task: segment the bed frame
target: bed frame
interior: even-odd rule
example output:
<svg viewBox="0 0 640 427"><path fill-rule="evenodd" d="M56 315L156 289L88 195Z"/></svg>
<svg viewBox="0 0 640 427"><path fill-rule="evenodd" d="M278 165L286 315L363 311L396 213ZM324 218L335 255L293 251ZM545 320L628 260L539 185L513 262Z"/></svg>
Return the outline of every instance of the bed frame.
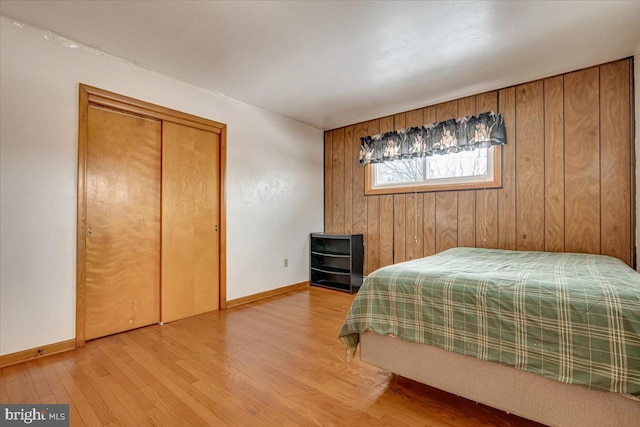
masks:
<svg viewBox="0 0 640 427"><path fill-rule="evenodd" d="M383 336L368 332L360 336L360 358L364 362L416 381L507 412L551 426L573 427L640 426L640 400L628 395L603 392L576 385L566 384L525 371L422 344L403 341L389 336Z"/></svg>

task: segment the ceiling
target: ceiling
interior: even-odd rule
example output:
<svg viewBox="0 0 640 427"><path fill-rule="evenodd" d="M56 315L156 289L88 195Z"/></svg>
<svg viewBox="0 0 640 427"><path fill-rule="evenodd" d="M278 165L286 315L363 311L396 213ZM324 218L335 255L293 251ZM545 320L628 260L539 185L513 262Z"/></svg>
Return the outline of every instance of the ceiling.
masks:
<svg viewBox="0 0 640 427"><path fill-rule="evenodd" d="M325 130L489 90L500 88L633 55L640 38L640 1L587 1L583 2L511 1L454 2L346 1L215 1L17 1L1 0L0 7L2 15L36 26L150 69Z"/></svg>

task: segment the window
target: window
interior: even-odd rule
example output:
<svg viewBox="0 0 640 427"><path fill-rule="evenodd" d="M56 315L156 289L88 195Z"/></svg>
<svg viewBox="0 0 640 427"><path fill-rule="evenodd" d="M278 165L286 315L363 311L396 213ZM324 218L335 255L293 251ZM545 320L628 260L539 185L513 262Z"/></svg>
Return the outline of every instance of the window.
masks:
<svg viewBox="0 0 640 427"><path fill-rule="evenodd" d="M443 155L435 155L419 158L402 159L390 162L369 164L365 166L366 185L364 194L387 194L420 191L418 192L490 188L496 188L501 186L501 146L493 146L488 148L484 148Z"/></svg>

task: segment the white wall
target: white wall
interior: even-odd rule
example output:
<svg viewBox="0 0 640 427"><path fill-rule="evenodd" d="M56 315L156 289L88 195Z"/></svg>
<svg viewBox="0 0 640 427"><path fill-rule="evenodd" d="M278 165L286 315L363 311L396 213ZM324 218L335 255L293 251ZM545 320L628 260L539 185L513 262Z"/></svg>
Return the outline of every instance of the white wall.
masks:
<svg viewBox="0 0 640 427"><path fill-rule="evenodd" d="M1 243L0 250L0 355L75 338L75 265L78 99L78 86L80 82L228 124L227 191L227 296L231 299L308 280L308 233L323 230L323 131L232 99L82 48L72 48L51 40L43 31L15 25L12 20L2 17L0 23L0 186L1 190L0 209ZM289 268L283 268L284 257L289 258Z"/></svg>
<svg viewBox="0 0 640 427"><path fill-rule="evenodd" d="M636 255L636 267L637 271L640 271L640 41L639 41L635 52L634 63L634 73L635 77L634 81L635 95L635 150L636 160L635 164L636 180Z"/></svg>

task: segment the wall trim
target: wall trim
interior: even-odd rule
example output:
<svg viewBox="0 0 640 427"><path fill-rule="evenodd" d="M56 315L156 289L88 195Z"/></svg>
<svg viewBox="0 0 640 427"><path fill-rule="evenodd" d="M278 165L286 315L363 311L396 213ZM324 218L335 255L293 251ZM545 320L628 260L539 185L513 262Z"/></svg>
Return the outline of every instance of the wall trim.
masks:
<svg viewBox="0 0 640 427"><path fill-rule="evenodd" d="M291 292L306 290L311 286L309 281L302 282L286 286L270 290L254 294L238 298L226 301L226 308L230 308L257 301L271 297Z"/></svg>
<svg viewBox="0 0 640 427"><path fill-rule="evenodd" d="M74 339L64 341L50 344L5 355L0 356L0 368L3 368L12 365L48 356L75 349L76 347L76 340Z"/></svg>

